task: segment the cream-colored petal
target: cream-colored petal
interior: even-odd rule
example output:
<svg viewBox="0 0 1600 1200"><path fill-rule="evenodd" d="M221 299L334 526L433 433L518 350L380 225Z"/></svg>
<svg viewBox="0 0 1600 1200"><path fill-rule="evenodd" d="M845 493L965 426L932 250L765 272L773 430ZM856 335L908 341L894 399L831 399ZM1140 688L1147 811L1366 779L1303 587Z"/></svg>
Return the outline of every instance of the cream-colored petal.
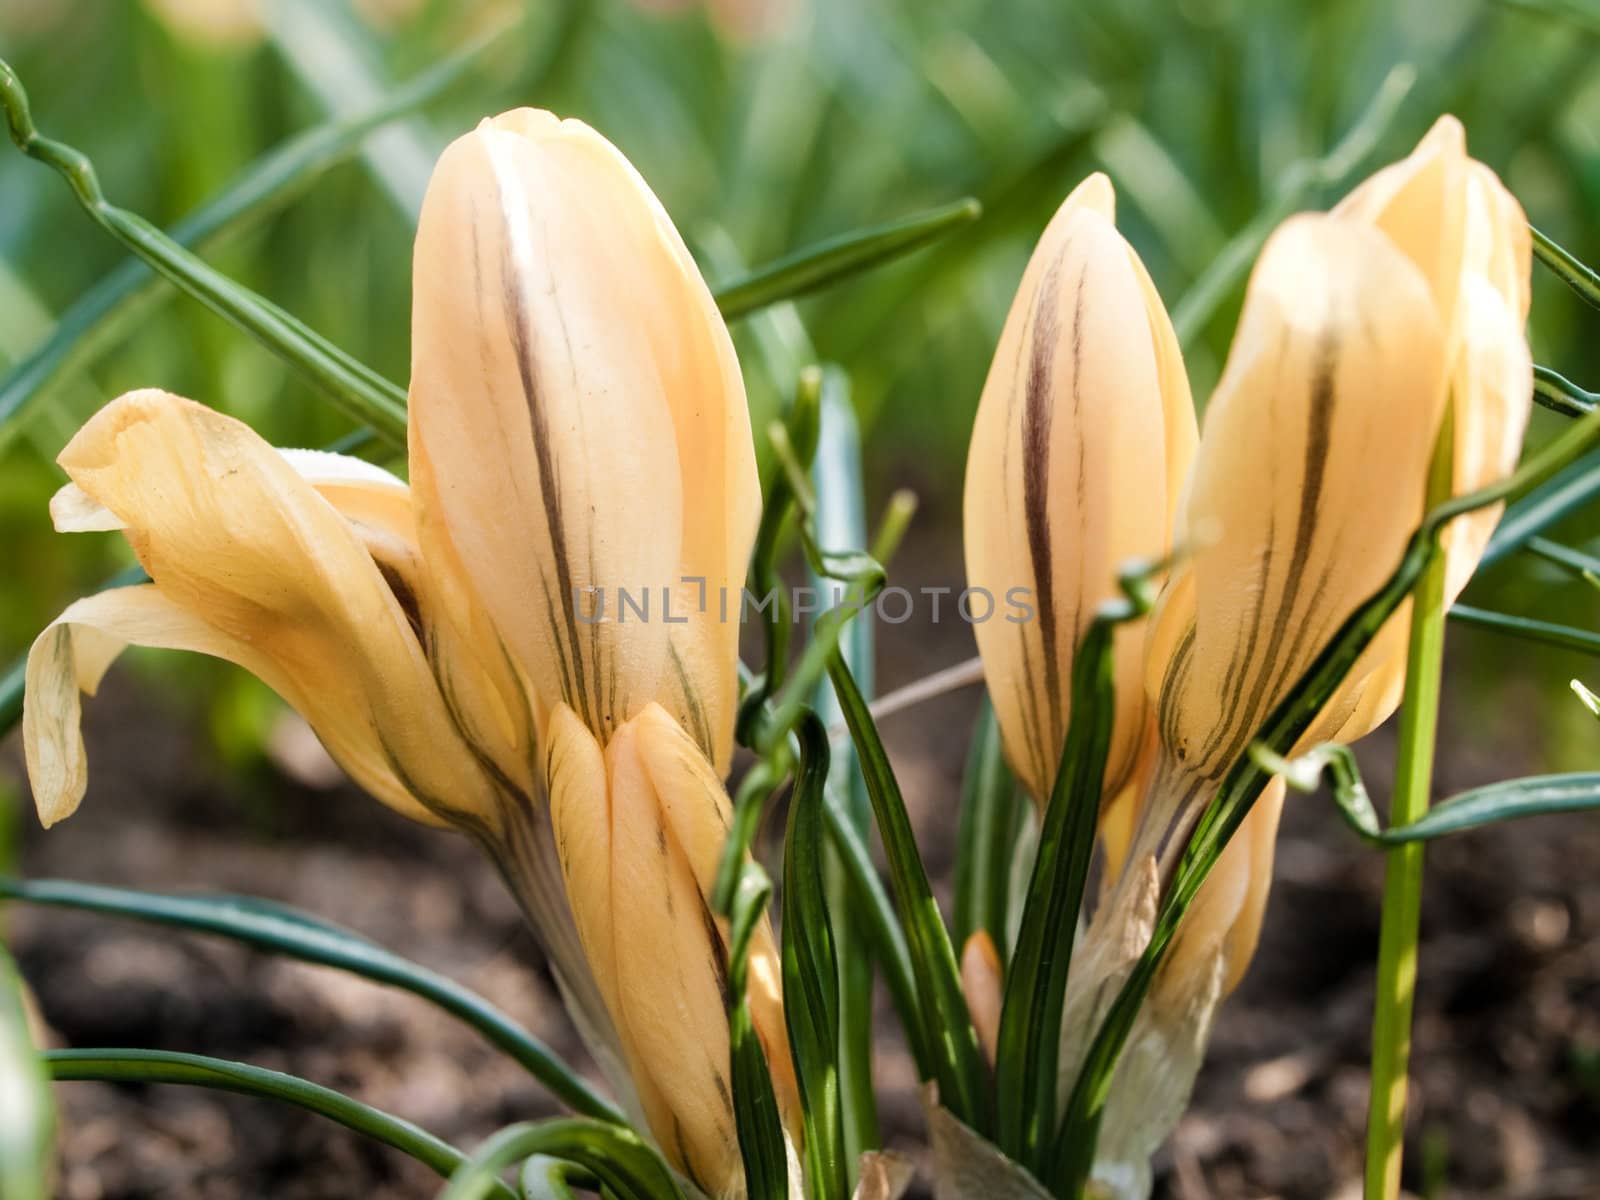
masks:
<svg viewBox="0 0 1600 1200"><path fill-rule="evenodd" d="M41 822L48 827L74 813L84 795L88 779L87 760L80 729L82 692L93 696L110 664L129 645L197 652L233 662L261 678L303 714L314 708L295 680L248 642L225 635L190 610L170 600L153 584L111 590L74 602L37 637L29 653L25 682L23 738L29 776ZM314 726L330 751L363 788L387 804L418 821L438 821L411 796L370 737L342 721L323 721Z"/></svg>
<svg viewBox="0 0 1600 1200"><path fill-rule="evenodd" d="M700 746L661 705L651 704L635 718L638 751L658 797L669 834L691 870L701 894L709 904L724 843L731 828L732 812L725 788ZM782 965L770 921L764 916L751 936L746 991L753 1023L766 1054L780 1110L793 1136L798 1140L801 1132L798 1083L789 1047L782 998ZM727 938L727 923L719 918L716 925L723 939Z"/></svg>
<svg viewBox="0 0 1600 1200"><path fill-rule="evenodd" d="M712 1195L742 1195L742 1170L732 1107L729 1038L726 1015L729 1002L723 942L691 867L668 822L642 753L642 730L632 721L619 728L606 750L612 816L612 863L611 920L619 966L627 965L618 982L618 1021L639 1059L634 1073L651 1079L668 1110L649 1114L653 1130L669 1158Z"/></svg>
<svg viewBox="0 0 1600 1200"><path fill-rule="evenodd" d="M1215 536L1194 550L1161 609L1156 639L1174 647L1160 687L1158 719L1166 764L1155 786L1196 793L1237 758L1266 717L1346 618L1389 577L1420 517L1426 473L1445 398L1447 343L1425 276L1380 233L1338 217L1301 216L1286 222L1268 243L1254 272L1232 352L1206 416L1188 508L1189 528L1212 527ZM1338 727L1352 702L1345 696L1330 704L1321 737Z"/></svg>
<svg viewBox="0 0 1600 1200"><path fill-rule="evenodd" d="M1334 209L1335 215L1377 228L1414 262L1427 280L1447 335L1454 336L1459 281L1464 263L1464 229L1467 216L1466 191L1469 167L1464 130L1454 116L1442 115L1409 157L1377 172L1347 195Z"/></svg>
<svg viewBox="0 0 1600 1200"><path fill-rule="evenodd" d="M67 446L58 460L81 490L116 516L140 561L168 601L199 617L223 638L246 645L277 676L268 680L300 710L346 769L388 802L380 783L386 774L403 780L405 792L434 813L472 826L494 823L500 798L448 716L407 614L351 525L276 452L239 421L169 394L148 390L122 396L95 415Z"/></svg>
<svg viewBox="0 0 1600 1200"><path fill-rule="evenodd" d="M657 697L672 704L724 762L730 737L737 628L669 625L662 596L687 573L705 575L711 592L742 579L756 505L748 420L726 332L660 205L618 152L585 125L528 109L488 121L447 149L435 173L422 214L416 248L412 399L413 461L425 455L436 483L423 521L425 554L432 519L446 532L491 617L548 705L567 701L602 736ZM686 616L680 589L670 616Z"/></svg>
<svg viewBox="0 0 1600 1200"><path fill-rule="evenodd" d="M1118 595L1115 572L1129 558L1161 556L1169 547L1173 481L1182 477L1193 443L1192 405L1171 327L1142 267L1113 224L1114 200L1108 180L1096 174L1069 195L1045 232L1023 276L981 398L969 452L964 507L968 585L988 590L1001 603L1013 589L1027 589L1033 617L1018 622L999 615L974 627L1009 760L1037 802L1043 803L1053 782L1070 715L1070 680L1076 649L1099 604ZM1117 725L1107 769L1108 790L1116 791L1129 777L1144 728L1144 696L1139 682L1144 634L1130 627L1117 635Z"/></svg>

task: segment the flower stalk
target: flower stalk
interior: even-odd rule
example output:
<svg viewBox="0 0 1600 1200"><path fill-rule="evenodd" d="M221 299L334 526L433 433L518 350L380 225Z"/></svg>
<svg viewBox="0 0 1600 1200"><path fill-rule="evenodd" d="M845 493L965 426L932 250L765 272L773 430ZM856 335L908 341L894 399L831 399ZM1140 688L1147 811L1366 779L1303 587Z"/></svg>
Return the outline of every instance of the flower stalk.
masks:
<svg viewBox="0 0 1600 1200"><path fill-rule="evenodd" d="M1366 1148L1365 1193L1369 1200L1397 1200L1400 1182L1422 890L1424 843L1398 845L1387 852L1372 1038L1371 1087ZM1430 802L1438 718L1446 610L1447 558L1437 554L1421 573L1413 597L1395 787L1391 803L1391 827L1412 824L1427 812ZM1427 502L1430 508L1450 497L1452 490L1453 424L1447 411L1432 463Z"/></svg>

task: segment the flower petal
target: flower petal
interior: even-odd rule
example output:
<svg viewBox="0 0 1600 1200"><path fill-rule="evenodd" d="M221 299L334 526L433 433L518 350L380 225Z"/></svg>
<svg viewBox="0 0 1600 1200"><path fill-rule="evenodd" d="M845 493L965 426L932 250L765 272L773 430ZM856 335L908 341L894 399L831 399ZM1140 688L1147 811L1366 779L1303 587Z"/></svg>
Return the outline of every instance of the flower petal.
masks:
<svg viewBox="0 0 1600 1200"><path fill-rule="evenodd" d="M93 696L110 664L129 645L197 652L231 661L258 676L303 714L313 707L294 680L248 642L224 635L193 612L164 596L156 585L150 584L109 590L73 603L37 637L29 653L25 682L23 740L30 782L41 821L47 828L75 812L88 786L87 760L80 729L82 692ZM413 798L370 737L344 722L317 724L318 734L341 765L372 795L411 818L432 823L440 821Z"/></svg>
<svg viewBox="0 0 1600 1200"><path fill-rule="evenodd" d="M199 618L227 643L249 646L248 668L262 676L307 718L337 760L380 798L414 815L416 804L399 800L390 781L402 780L404 793L436 815L478 828L497 822L501 797L446 712L406 608L350 524L255 433L237 421L170 394L149 390L122 396L95 415L64 449L59 461L82 492L116 516L140 561L166 600Z"/></svg>

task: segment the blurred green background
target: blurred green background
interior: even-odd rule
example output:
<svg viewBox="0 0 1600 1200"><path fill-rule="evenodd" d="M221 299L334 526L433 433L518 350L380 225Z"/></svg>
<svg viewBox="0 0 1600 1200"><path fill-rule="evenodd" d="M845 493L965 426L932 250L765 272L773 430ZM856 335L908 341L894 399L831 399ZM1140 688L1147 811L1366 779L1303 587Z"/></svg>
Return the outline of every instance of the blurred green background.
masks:
<svg viewBox="0 0 1600 1200"><path fill-rule="evenodd" d="M306 182L293 199L207 247L207 257L398 381L407 373L411 225L433 155L483 115L526 103L585 118L621 147L655 187L715 283L804 244L970 194L984 200L984 219L915 255L737 329L759 427L789 383L799 318L817 354L848 369L868 435L869 490L911 484L925 499L919 520L956 539L964 443L988 359L1026 256L1056 203L1090 170L1107 170L1119 190L1121 222L1183 326L1196 395L1203 401L1224 357L1241 290L1237 276L1204 307L1191 290L1234 237L1265 212L1327 205L1351 179L1405 152L1442 111L1464 119L1474 154L1500 170L1538 225L1590 262L1600 259L1600 238L1586 215L1600 209L1600 11L1587 6L1453 0L1290 2L1102 0L718 0L710 4L368 0L0 0L0 51L28 85L40 129L89 153L111 198L166 226L196 208L287 137L373 100L486 30L510 23L481 61L448 92L366 142L364 152ZM122 390L155 384L240 415L278 444L320 445L349 425L256 344L164 287L0 442L0 655L9 663L58 609L122 565L117 538L53 536L44 505L61 478L50 460L87 413ZM7 147L0 154L0 366L9 366L46 336L58 315L125 256L75 205L61 179ZM1535 358L1589 385L1600 383L1596 317L1536 269ZM269 706L239 674L172 658L140 661L191 683L223 743L248 756ZM1520 560L1478 586L1478 598L1592 625L1592 591ZM1400 107L1365 127L1371 149L1320 178L1306 166L1333 148L1384 88ZM1558 761L1580 711L1566 702L1551 732ZM1556 418L1537 414L1533 438L1546 437Z"/></svg>

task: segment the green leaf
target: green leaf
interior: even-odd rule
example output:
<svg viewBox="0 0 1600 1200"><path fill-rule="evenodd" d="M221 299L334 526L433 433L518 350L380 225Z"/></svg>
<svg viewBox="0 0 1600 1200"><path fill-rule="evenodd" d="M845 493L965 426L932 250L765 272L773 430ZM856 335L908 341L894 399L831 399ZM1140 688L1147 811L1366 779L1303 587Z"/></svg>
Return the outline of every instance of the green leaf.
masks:
<svg viewBox="0 0 1600 1200"><path fill-rule="evenodd" d="M786 1023L800 1090L805 1130L806 1177L811 1200L846 1200L850 1192L841 1105L840 1048L840 980L824 883L825 839L824 799L830 774L830 754L827 729L813 713L799 723L800 767L791 799L785 844L782 937L782 961Z"/></svg>
<svg viewBox="0 0 1600 1200"><path fill-rule="evenodd" d="M158 1050L126 1049L77 1049L46 1052L44 1059L52 1077L59 1081L105 1081L192 1085L283 1102L317 1114L399 1150L447 1178L469 1162L465 1154L412 1123L376 1109L330 1089L295 1076L250 1065L198 1055ZM512 1190L496 1180L484 1193L515 1200Z"/></svg>
<svg viewBox="0 0 1600 1200"><path fill-rule="evenodd" d="M45 1069L30 1034L24 1002L24 984L4 946L0 944L0 1092L6 1099L0 1106L0 1195L9 1200L47 1200L54 1148L55 1108Z"/></svg>
<svg viewBox="0 0 1600 1200"><path fill-rule="evenodd" d="M768 1065L753 1023L747 992L749 947L753 934L759 928L772 892L771 882L758 865L746 861L734 898L729 919L729 1018L732 1089L736 1132L741 1152L748 1196L753 1200L786 1200L788 1173L784 1134Z"/></svg>
<svg viewBox="0 0 1600 1200"><path fill-rule="evenodd" d="M1019 801L1015 781L1005 760L993 707L985 693L970 743L962 786L960 822L956 850L954 922L956 944L962 947L975 931L987 931L1003 963L1007 958L1008 903L1010 874L1023 807Z"/></svg>
<svg viewBox="0 0 1600 1200"><path fill-rule="evenodd" d="M655 1150L630 1128L579 1118L567 1118L517 1124L506 1127L487 1139L453 1175L440 1200L479 1200L499 1187L498 1172L533 1156L567 1161L588 1171L615 1200L683 1200L683 1193Z"/></svg>
<svg viewBox="0 0 1600 1200"><path fill-rule="evenodd" d="M1600 809L1600 771L1526 777L1494 783L1458 793L1438 803L1420 818L1403 825L1383 828L1362 777L1355 756L1348 746L1324 743L1289 761L1257 744L1251 751L1257 762L1269 773L1281 776L1294 789L1310 793L1326 780L1348 826L1370 845L1385 848L1423 842L1528 817Z"/></svg>
<svg viewBox="0 0 1600 1200"><path fill-rule="evenodd" d="M1600 633L1594 632L1512 614L1492 611L1458 604L1447 613L1451 619L1509 636L1577 651L1591 655L1600 656Z"/></svg>
<svg viewBox="0 0 1600 1200"><path fill-rule="evenodd" d="M839 1072L845 1143L842 1153L852 1188L856 1165L862 1153L881 1144L872 1075L874 1044L874 974L870 938L852 895L852 886L838 849L828 843L824 850L823 878L839 978ZM818 542L832 546L864 546L868 543L859 428L846 374L836 366L823 368L818 443L810 474L816 501L815 523ZM853 745L844 739L832 756L827 785L840 799L858 836L865 838L871 831L871 806ZM839 646L865 696L874 693L874 623L869 611L850 621ZM830 727L843 718L830 680L820 679L809 700L822 724ZM808 581L819 589L825 586L823 578L813 570Z"/></svg>
<svg viewBox="0 0 1600 1200"><path fill-rule="evenodd" d="M454 981L383 948L354 933L284 905L257 898L234 896L177 896L61 880L21 880L0 876L0 898L90 911L227 937L258 949L336 968L417 994L470 1025L521 1064L573 1110L603 1120L621 1123L625 1119L540 1041L487 1000Z"/></svg>
<svg viewBox="0 0 1600 1200"><path fill-rule="evenodd" d="M982 207L976 199L969 197L906 217L848 233L802 249L714 289L717 304L724 317L731 320L779 302L803 295L911 252L981 217Z"/></svg>
<svg viewBox="0 0 1600 1200"><path fill-rule="evenodd" d="M1535 227L1530 226L1535 256L1579 297L1592 307L1600 308L1600 275Z"/></svg>
<svg viewBox="0 0 1600 1200"><path fill-rule="evenodd" d="M996 1050L997 1142L1001 1150L1043 1179L1054 1148L1060 1042L1070 962L1090 867L1116 707L1113 638L1118 626L1143 616L1152 605L1155 575L1165 570L1165 564L1138 564L1120 572L1125 598L1103 604L1086 631L1073 659L1070 719L1043 824L1017 940L1007 976Z"/></svg>
<svg viewBox="0 0 1600 1200"><path fill-rule="evenodd" d="M257 160L208 203L174 225L166 235L179 245L190 248L216 244L225 236L283 207L319 176L357 151L375 129L437 98L479 62L491 41L482 37L356 115L329 122L295 136ZM153 269L136 259L124 262L83 293L64 313L48 338L17 363L0 385L0 452L4 449L54 383L88 365L135 317L142 301L159 293L159 280Z"/></svg>
<svg viewBox="0 0 1600 1200"><path fill-rule="evenodd" d="M857 832L852 815L836 792L828 788L823 803L829 837L849 886L852 910L861 918L859 927L870 942L874 958L880 964L920 1079L934 1078L935 1071L933 1053L927 1037L922 1001L906 935L897 918L893 904L878 875L865 839Z"/></svg>
<svg viewBox="0 0 1600 1200"><path fill-rule="evenodd" d="M523 1200L579 1200L576 1191L587 1193L598 1191L599 1183L590 1172L570 1162L541 1155L534 1155L525 1161L519 1174L519 1185Z"/></svg>
<svg viewBox="0 0 1600 1200"><path fill-rule="evenodd" d="M1491 566L1561 520L1589 504L1600 492L1600 452L1578 460L1506 509L1480 560L1479 571Z"/></svg>
<svg viewBox="0 0 1600 1200"><path fill-rule="evenodd" d="M1569 417L1580 417L1595 409L1600 401L1600 396L1581 388L1550 368L1534 365L1534 399L1547 409Z"/></svg>
<svg viewBox="0 0 1600 1200"><path fill-rule="evenodd" d="M290 314L218 271L144 219L107 201L92 164L79 150L41 136L33 122L24 89L10 64L0 60L0 104L4 107L12 139L23 152L57 171L67 181L81 207L97 224L177 286L298 369L303 376L356 421L366 423L398 448L405 445L405 391L310 329Z"/></svg>
<svg viewBox="0 0 1600 1200"><path fill-rule="evenodd" d="M926 1041L930 1050L941 1103L963 1122L982 1133L991 1123L988 1073L960 984L956 957L919 853L900 789L866 703L841 655L834 649L827 666L858 753L888 863L897 907L906 935L922 1009Z"/></svg>

